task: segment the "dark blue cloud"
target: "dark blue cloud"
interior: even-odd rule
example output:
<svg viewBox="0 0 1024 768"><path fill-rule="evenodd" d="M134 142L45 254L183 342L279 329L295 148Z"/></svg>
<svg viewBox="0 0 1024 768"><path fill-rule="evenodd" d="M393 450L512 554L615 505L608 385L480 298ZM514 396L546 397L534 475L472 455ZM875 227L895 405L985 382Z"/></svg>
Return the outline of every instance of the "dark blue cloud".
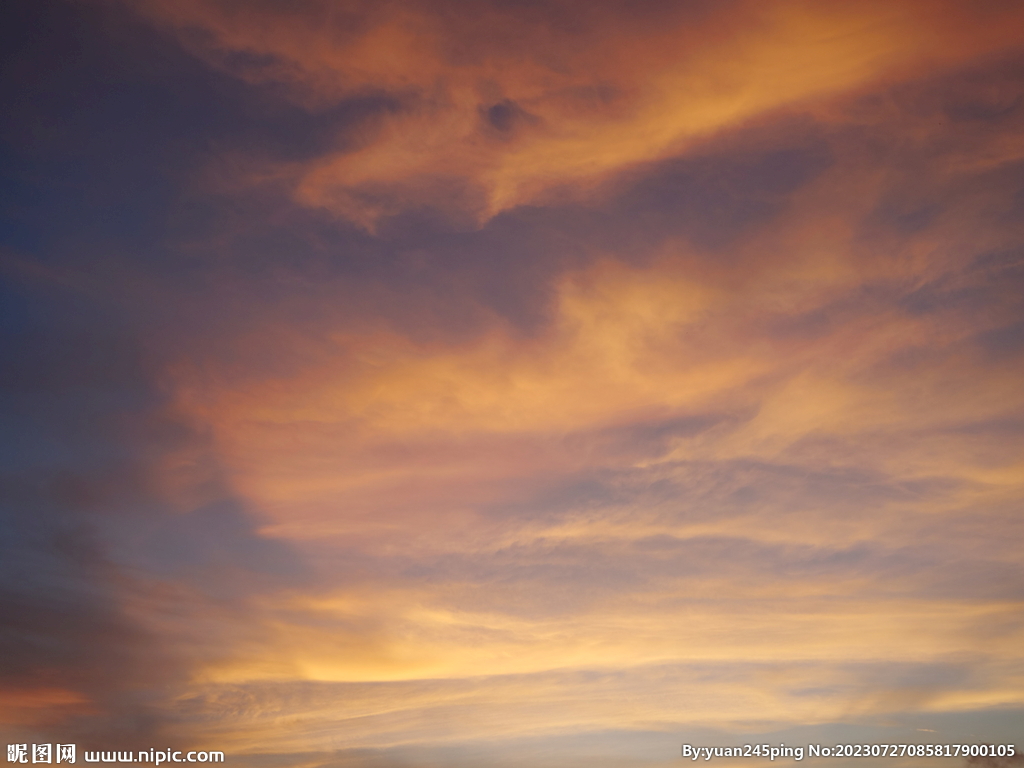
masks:
<svg viewBox="0 0 1024 768"><path fill-rule="evenodd" d="M158 247L169 240L201 234L217 214L208 201L189 201L198 173L223 150L273 161L293 161L316 157L345 144L347 131L374 116L400 107L392 96L367 94L318 109L299 106L271 87L253 87L198 62L169 37L142 23L118 5L45 1L13 3L4 30L5 69L0 91L6 110L0 158L6 180L0 200L5 221L2 233L6 244L39 256L64 260L95 260L99 248L129 251L133 259L177 260L175 250Z"/></svg>
<svg viewBox="0 0 1024 768"><path fill-rule="evenodd" d="M197 597L194 605L162 606L178 611L203 611L203 601L229 600L241 615L246 596L304 579L302 561L284 545L259 537L255 518L233 500L203 447L206 437L173 411L124 310L103 301L85 286L51 279L53 272L24 273L25 259L5 260L0 347L0 600L5 625L0 636L0 685L13 690L37 687L71 690L87 699L89 713L64 724L64 733L115 734L128 740L151 735L159 720L149 706L155 692L184 681L196 649L170 644L152 627L139 623L137 608L143 604L161 608L160 583L186 585ZM213 501L196 509L180 509L153 481L165 461L185 449L210 463L190 490Z"/></svg>

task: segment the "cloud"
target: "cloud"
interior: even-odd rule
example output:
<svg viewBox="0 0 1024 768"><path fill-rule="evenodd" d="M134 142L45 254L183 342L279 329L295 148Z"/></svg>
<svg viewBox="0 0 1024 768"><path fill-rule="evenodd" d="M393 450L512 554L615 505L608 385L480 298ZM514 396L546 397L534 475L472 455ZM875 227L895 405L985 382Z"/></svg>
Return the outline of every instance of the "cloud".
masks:
<svg viewBox="0 0 1024 768"><path fill-rule="evenodd" d="M234 487L269 516L264 533L289 539L321 568L321 593L267 606L283 618L278 650L305 678L342 683L471 681L487 677L578 673L754 659L812 669L822 697L785 699L776 677L742 685L685 683L706 712L714 689L729 703L714 718L743 720L765 711L792 723L830 702L825 719L873 718L895 711L948 712L1018 705L1021 571L1012 545L1020 461L1004 448L1019 437L1015 346L983 347L977 339L1016 322L1019 234L1011 224L990 228L1012 179L952 158L983 155L1016 125L1010 111L986 127L976 146L946 141L959 126L931 127L946 80L831 104L821 117L780 119L718 136L693 154L645 167L593 203L612 232L646 205L656 232L639 255L589 243L584 258L545 273L549 300L541 320L526 329L478 302L473 333L414 326L394 303L355 326L326 311L313 326L317 340L287 372L242 366L220 376L215 362L176 368L180 407L209 425ZM745 180L704 209L742 226L718 240L702 235L700 218L685 215L697 192L732 176ZM825 681L824 666L841 662L895 665L858 691ZM498 228L532 223L515 211L447 241L469 250ZM264 674L240 663L210 672L224 685L243 686ZM311 338L277 323L274 336L254 328L251 345ZM881 679L920 661L931 666L890 688ZM584 205L555 208L570 234ZM650 719L690 718L675 704L652 709ZM503 727L531 729L532 715L516 721L505 698ZM582 729L587 694L565 706ZM783 125L800 127L800 151L790 152ZM561 699L536 687L531 701ZM902 116L896 124L877 118L886 109ZM438 721L466 720L442 707ZM412 722L402 716L394 728L408 734ZM409 718L433 717L427 703ZM883 147L883 163L864 148ZM374 730L360 719L352 734ZM481 302L472 292L453 301Z"/></svg>
<svg viewBox="0 0 1024 768"><path fill-rule="evenodd" d="M693 140L779 108L919 71L925 62L951 64L1013 44L1014 10L1008 6L977 13L956 4L849 5L793 3L768 7L745 3L623 4L590 2L584 12L570 3L480 5L468 16L449 3L347 4L302 3L284 11L213 2L165 3L154 1L131 4L156 23L175 29L191 51L253 83L280 82L302 102L321 107L358 94L391 93L402 106L324 156L294 169L296 199L306 205L325 208L368 228L409 208L433 207L467 223L484 221L503 210L560 195L576 196L616 171L677 154Z"/></svg>
<svg viewBox="0 0 1024 768"><path fill-rule="evenodd" d="M78 281L27 281L13 277L5 286L13 300L5 305L9 321L0 340L6 360L17 360L2 375L5 450L0 515L4 532L0 599L5 617L2 675L5 731L12 738L28 730L37 737L117 738L134 745L154 736L163 726L155 705L161 694L187 682L196 663L223 652L214 649L255 617L244 603L253 593L299 582L303 564L285 545L258 537L251 516L233 500L204 455L203 438L185 418L167 406L138 341L123 331L115 310L94 305ZM69 305L74 308L72 324L61 314Z"/></svg>
<svg viewBox="0 0 1024 768"><path fill-rule="evenodd" d="M263 733L261 749L273 753L328 751L337 743L374 753L405 749L480 749L487 758L500 761L507 749L529 749L541 741L570 760L588 752L581 740L601 743L624 762L678 758L678 737L711 730L712 744L744 743L743 738L781 730L780 725L792 719L804 723L802 734L788 733L777 739L790 744L834 738L827 727L841 717L865 730L893 725L893 715L932 699L938 688L972 688L977 678L955 663L927 664L784 662L763 659L739 665L705 661L668 665L638 665L616 670L568 670L527 675L487 676L470 679L361 683L271 683L223 686L209 689L203 698L181 703L183 711L207 741L238 739L240 734L223 727L229 713L242 713L249 733L231 746L239 752L255 746L254 734ZM854 713L834 708L836 700L856 701L875 711L880 703L885 716L859 719ZM948 736L957 714L936 712L906 719L940 727ZM888 702L866 702L880 690ZM282 719L299 716L282 729ZM723 723L716 734L708 723ZM485 740L504 747L487 749ZM991 722L1006 718L991 712ZM914 731L902 737L921 738Z"/></svg>
<svg viewBox="0 0 1024 768"><path fill-rule="evenodd" d="M4 437L4 601L9 614L2 700L14 743L51 737L203 744L255 764L569 764L598 755L608 766L677 761L680 737L879 738L909 728L901 738L1010 738L1021 706L1021 319L1021 69L1016 5L657 3L496 3L290 4L143 1L21 9L49 32L15 57L21 72L45 73L3 83L13 109L10 162L20 185L3 260Z"/></svg>
<svg viewBox="0 0 1024 768"><path fill-rule="evenodd" d="M994 768L1008 768L1024 762L1024 756L1017 755L1006 757L971 757L966 760L967 764L971 766L982 766Z"/></svg>

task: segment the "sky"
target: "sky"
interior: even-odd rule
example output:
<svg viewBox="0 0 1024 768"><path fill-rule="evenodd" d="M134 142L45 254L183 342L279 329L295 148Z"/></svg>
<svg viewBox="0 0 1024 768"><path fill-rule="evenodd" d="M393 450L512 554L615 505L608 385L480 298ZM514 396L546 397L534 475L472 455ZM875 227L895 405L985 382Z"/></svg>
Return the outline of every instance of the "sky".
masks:
<svg viewBox="0 0 1024 768"><path fill-rule="evenodd" d="M0 730L8 743L75 743L80 750L220 749L233 766L314 768L633 768L678 765L682 745L909 743L1024 744L1024 6L1014 1L490 0L14 0L2 28L0 152ZM1017 760L834 760L825 764L1010 768Z"/></svg>

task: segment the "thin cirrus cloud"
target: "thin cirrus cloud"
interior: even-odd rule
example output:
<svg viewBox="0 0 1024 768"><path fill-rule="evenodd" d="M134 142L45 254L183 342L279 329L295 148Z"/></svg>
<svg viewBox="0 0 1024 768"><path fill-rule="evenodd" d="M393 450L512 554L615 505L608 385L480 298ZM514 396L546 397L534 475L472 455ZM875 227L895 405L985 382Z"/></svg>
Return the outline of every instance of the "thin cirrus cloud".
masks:
<svg viewBox="0 0 1024 768"><path fill-rule="evenodd" d="M680 741L869 739L1010 740L1022 707L1021 396L1021 43L1016 5L923 4L495 3L291 4L139 1L53 5L52 46L79 39L77 70L46 70L50 89L19 80L14 165L26 185L50 178L16 208L1 266L11 285L4 344L23 365L4 380L13 451L5 454L6 603L19 618L6 638L5 732L18 742L60 734L225 749L234 761L288 765L636 765L677 760ZM37 129L59 114L78 130Z"/></svg>

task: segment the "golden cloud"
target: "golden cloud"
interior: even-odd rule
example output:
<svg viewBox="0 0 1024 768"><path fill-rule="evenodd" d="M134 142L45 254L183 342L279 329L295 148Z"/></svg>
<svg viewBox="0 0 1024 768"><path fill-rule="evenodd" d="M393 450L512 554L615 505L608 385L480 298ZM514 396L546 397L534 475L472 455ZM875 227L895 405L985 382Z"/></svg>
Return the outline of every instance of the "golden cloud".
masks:
<svg viewBox="0 0 1024 768"><path fill-rule="evenodd" d="M681 152L691 141L774 110L951 65L1019 43L1021 10L1010 3L981 9L964 3L731 3L694 9L684 4L644 9L617 3L555 3L528 11L516 5L475 4L471 13L444 2L341 3L307 2L280 8L204 0L136 0L132 5L160 25L175 29L192 51L252 82L284 82L295 98L315 109L352 97L385 94L397 99L395 106L341 141L338 150L283 172L294 178L295 199L306 205L323 208L372 229L380 219L411 208L435 207L478 223L515 206L561 196L579 196L616 171Z"/></svg>

